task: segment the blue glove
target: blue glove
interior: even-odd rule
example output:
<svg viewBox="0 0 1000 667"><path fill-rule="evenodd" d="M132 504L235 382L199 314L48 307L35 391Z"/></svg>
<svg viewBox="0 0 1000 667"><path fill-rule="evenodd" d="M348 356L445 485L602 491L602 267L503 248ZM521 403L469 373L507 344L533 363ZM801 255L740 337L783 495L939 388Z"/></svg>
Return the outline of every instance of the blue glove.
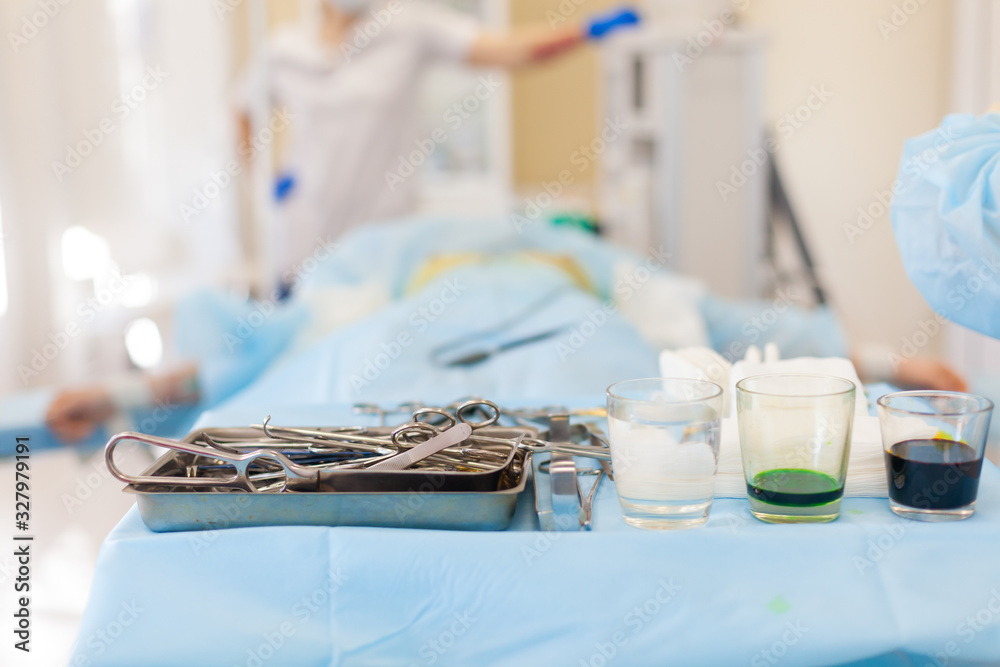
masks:
<svg viewBox="0 0 1000 667"><path fill-rule="evenodd" d="M623 27L638 25L641 21L639 14L633 9L629 7L621 7L608 13L590 18L585 27L586 35L591 39L598 40Z"/></svg>
<svg viewBox="0 0 1000 667"><path fill-rule="evenodd" d="M278 176L275 183L274 197L277 202L281 202L291 194L295 187L296 183L294 175L290 173L285 173Z"/></svg>

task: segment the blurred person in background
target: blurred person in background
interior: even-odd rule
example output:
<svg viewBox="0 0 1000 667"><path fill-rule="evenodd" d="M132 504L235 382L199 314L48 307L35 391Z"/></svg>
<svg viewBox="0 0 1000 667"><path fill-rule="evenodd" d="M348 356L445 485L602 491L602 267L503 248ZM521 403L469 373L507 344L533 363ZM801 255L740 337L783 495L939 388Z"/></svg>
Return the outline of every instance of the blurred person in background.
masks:
<svg viewBox="0 0 1000 667"><path fill-rule="evenodd" d="M428 142L446 142L449 128L439 127L428 137L418 137L417 115L421 74L438 62L463 63L472 66L514 68L532 65L571 51L590 41L601 39L622 27L639 23L637 13L625 7L580 23L567 19L555 25L541 24L499 31L488 29L466 14L416 0L322 0L320 21L289 26L275 33L264 56L243 74L237 92L241 146L250 145L253 128L266 126L268 119L251 117L266 103L268 114L291 117L291 136L279 170L276 191L279 218L271 245L280 275L286 275L321 242L364 222L402 217L414 213L417 185L409 176L414 168L399 168L415 150L426 158ZM473 93L481 102L488 98L500 83L485 74ZM469 113L458 104L447 124L451 129Z"/></svg>
<svg viewBox="0 0 1000 667"><path fill-rule="evenodd" d="M399 174L399 161L418 148L417 117L420 76L434 63L449 62L485 67L519 68L562 55L640 21L636 11L623 7L581 22L566 18L553 26L546 23L495 32L461 12L416 0L322 0L320 21L299 23L279 30L270 41L265 55L241 75L236 92L240 146L250 146L254 127L266 127L271 119L254 117L255 103L266 100L268 115L293 128L283 156L275 193L279 203L279 220L272 243L279 274L285 276L321 242L366 222L404 216L414 211L416 182ZM77 441L92 436L102 423L135 407L158 404L192 404L204 399L198 385L198 366L189 364L160 375L150 374L59 392L49 406L45 423L64 441ZM497 83L485 74L473 94L482 101L492 93ZM454 113L460 119L469 112L459 108ZM282 284L285 294L292 285Z"/></svg>

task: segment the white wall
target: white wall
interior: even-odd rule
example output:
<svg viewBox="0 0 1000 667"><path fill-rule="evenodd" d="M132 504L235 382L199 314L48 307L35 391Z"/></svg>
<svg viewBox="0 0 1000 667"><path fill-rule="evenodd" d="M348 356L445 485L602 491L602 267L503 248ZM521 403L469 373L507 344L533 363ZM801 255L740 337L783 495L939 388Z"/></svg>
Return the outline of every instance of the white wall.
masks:
<svg viewBox="0 0 1000 667"><path fill-rule="evenodd" d="M16 365L30 363L31 350L43 347L61 326L56 305L59 290L50 268L58 258L58 231L72 224L69 216L86 207L86 187L81 187L80 179L68 179L64 186L55 179L50 162L62 159L62 148L69 132L63 117L72 115L77 134L99 113L95 105L111 103L116 85L114 78L102 78L71 59L67 67L66 56L77 48L88 48L79 42L79 35L90 35L93 41L88 62L99 62L108 50L99 46L113 40L102 12L89 11L85 5L67 5L51 20L42 15L42 29L25 28L23 23L40 9L31 0L11 0L0 3L0 33L5 38L0 53L0 79L5 93L0 98L0 204L3 208L3 229L10 308L0 320L0 392L28 389L15 372ZM67 358L60 356L37 377L38 385L55 380ZM110 152L106 146L90 162L98 165ZM27 35L26 43L10 42L10 33ZM92 89L84 95L79 94L85 83Z"/></svg>
<svg viewBox="0 0 1000 667"><path fill-rule="evenodd" d="M905 275L894 243L887 211L874 217L869 229L851 241L846 233L858 220L858 209L876 202L875 193L892 187L904 139L934 128L949 109L953 2L946 0L904 3L900 0L749 0L746 21L769 35L766 110L772 124L807 100L811 86L824 86L833 96L789 137L781 140L779 159L786 182L833 301L854 343L879 342L899 348L903 338L912 335L931 312ZM913 15L897 14L898 30L889 32L894 4L920 7ZM941 342L936 338L926 352L936 352Z"/></svg>
<svg viewBox="0 0 1000 667"><path fill-rule="evenodd" d="M59 10L49 18L35 0L4 0L0 5L0 79L5 93L0 97L0 194L9 298L9 311L0 318L0 395L56 384L92 381L126 368L123 334L125 324L139 316L159 317L175 295L189 292L194 284L221 282L236 262L230 189L220 194L198 219L187 223L177 208L221 170L234 145L229 127L227 25L204 0L93 0L45 5ZM71 280L62 270L59 239L66 228L79 225L107 239L112 257L95 280ZM80 315L88 300L112 294L102 286L119 267L127 274L148 273L159 282L158 300L147 306L126 305L119 299L103 304L99 315ZM69 173L56 171L54 163L68 162L67 147L90 147ZM127 109L119 97L125 94L132 100ZM149 77L147 67L164 74Z"/></svg>

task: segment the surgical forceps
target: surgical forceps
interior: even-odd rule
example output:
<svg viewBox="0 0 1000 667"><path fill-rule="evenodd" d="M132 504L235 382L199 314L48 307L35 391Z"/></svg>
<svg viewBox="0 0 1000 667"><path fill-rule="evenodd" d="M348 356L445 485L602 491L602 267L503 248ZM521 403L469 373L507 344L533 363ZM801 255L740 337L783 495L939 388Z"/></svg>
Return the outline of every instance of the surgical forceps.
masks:
<svg viewBox="0 0 1000 667"><path fill-rule="evenodd" d="M474 430L495 424L501 415L501 410L495 403L482 399L473 399L455 407L455 417L448 410L435 408L424 408L414 412L414 420L419 422L419 417L431 415L443 420L448 427L461 423L468 423L473 429L472 440L488 444L509 444L508 440L477 435ZM570 442L550 442L533 438L525 438L521 441L520 448L533 453L559 453L592 458L604 461L611 461L609 445L602 435L588 428L587 433L591 440L592 445L581 445ZM473 422L464 416L464 412L486 407L493 413L489 417L479 422ZM586 414L593 414L589 410Z"/></svg>
<svg viewBox="0 0 1000 667"><path fill-rule="evenodd" d="M463 442L482 441L486 444L503 446L507 453L503 454L492 448L463 447L455 451L456 443L428 456L417 459L407 458L407 465L423 460L434 460L475 470L489 470L508 465L524 434L516 439L470 435L476 431L495 424L500 415L499 407L488 401L469 401L456 408L454 417L449 411L433 408L421 408L413 412L413 421L394 429L388 437L368 435L365 429L356 428L323 430L313 429L273 428L268 425L270 417L257 427L267 437L240 441L219 436L200 435L202 442L180 442L133 432L119 433L108 442L105 455L108 467L115 477L127 483L140 484L234 488L254 492L273 490L274 486L258 487L254 482L284 480L279 486L305 490L320 485L322 471L335 469L346 470L368 467L391 460L405 451L441 436L456 425L463 425ZM232 468L233 474L217 477L183 477L131 476L121 471L114 463L114 449L126 439L208 458L215 470ZM353 458L305 465L292 459L284 450L298 449L311 454L360 454ZM465 413L484 409L492 412L485 419L474 421ZM251 475L250 468L255 464L265 472ZM420 418L433 418L445 426L428 423Z"/></svg>
<svg viewBox="0 0 1000 667"><path fill-rule="evenodd" d="M131 484L163 485L168 483L188 487L224 487L240 489L251 492L259 491L250 480L249 469L254 463L265 462L279 465L288 479L309 480L316 477L317 469L297 464L281 452L269 448L252 450L245 453L232 453L204 444L181 442L135 432L124 432L112 437L106 445L105 460L111 474L119 480ZM233 475L222 477L179 477L175 479L157 476L129 475L121 471L114 462L114 450L123 441L133 441L180 451L231 465L234 470Z"/></svg>
<svg viewBox="0 0 1000 667"><path fill-rule="evenodd" d="M559 286L519 311L486 329L473 332L451 341L446 342L431 350L430 356L433 363L443 367L468 367L477 365L491 358L507 351L551 338L570 328L571 322L541 332L487 346L486 341L512 329L519 323L526 320L562 296L569 289L564 286ZM459 352L470 347L477 347L463 354Z"/></svg>
<svg viewBox="0 0 1000 667"><path fill-rule="evenodd" d="M469 397L442 408L421 408L414 411L414 420L418 421L425 416L427 423L437 426L452 426L459 422L471 424L474 432L471 440L481 444L497 444L510 445L508 440L483 436L475 433L477 429L496 424L501 417L508 417L521 426L533 425L532 422L544 422L555 416L606 417L606 408L586 408L569 410L559 407L513 410L500 408L496 403L477 397ZM583 445L570 442L555 443L535 438L525 437L520 445L521 449L534 453L547 453L558 452L591 458L604 462L611 461L609 445L605 436L589 425L584 425L591 445ZM479 422L474 422L465 415L478 412L485 418ZM381 408L365 403L364 408ZM296 431L312 435L315 431ZM609 466L603 466L606 473L610 474Z"/></svg>
<svg viewBox="0 0 1000 667"><path fill-rule="evenodd" d="M320 487L321 472L332 469L349 469L389 461L402 452L402 448L381 456L356 458L346 462L338 461L313 465L301 465L282 452L270 447L250 450L246 452L223 451L210 445L181 442L134 432L125 432L112 437L106 446L105 459L110 472L118 479L127 483L158 485L170 484L187 487L235 488L251 492L262 492L266 488L257 486L255 482L276 480L283 475L284 481L277 489L292 488L299 490L311 490ZM212 465L227 464L233 468L233 474L219 477L180 477L174 478L155 476L129 475L121 471L114 462L114 451L119 444L127 440L167 448L207 458L216 463ZM250 467L255 464L270 467L279 466L280 470L271 470L262 474L250 476ZM392 435L394 442L401 441L403 434L413 430L413 424L408 424L395 430ZM443 431L433 437L445 437L448 432ZM274 486L268 486L265 490L274 490Z"/></svg>

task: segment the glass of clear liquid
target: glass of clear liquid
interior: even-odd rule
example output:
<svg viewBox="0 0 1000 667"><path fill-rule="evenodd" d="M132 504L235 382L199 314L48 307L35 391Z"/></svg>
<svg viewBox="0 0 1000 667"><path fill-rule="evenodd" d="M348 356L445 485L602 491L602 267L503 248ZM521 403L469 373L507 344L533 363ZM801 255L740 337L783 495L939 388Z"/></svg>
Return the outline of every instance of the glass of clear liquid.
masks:
<svg viewBox="0 0 1000 667"><path fill-rule="evenodd" d="M707 521L713 498L718 461L723 393L722 388L711 382L687 379L654 378L623 381L610 386L607 391L607 411L613 469L616 488L625 521L636 527L650 529L686 528L702 525Z"/></svg>

